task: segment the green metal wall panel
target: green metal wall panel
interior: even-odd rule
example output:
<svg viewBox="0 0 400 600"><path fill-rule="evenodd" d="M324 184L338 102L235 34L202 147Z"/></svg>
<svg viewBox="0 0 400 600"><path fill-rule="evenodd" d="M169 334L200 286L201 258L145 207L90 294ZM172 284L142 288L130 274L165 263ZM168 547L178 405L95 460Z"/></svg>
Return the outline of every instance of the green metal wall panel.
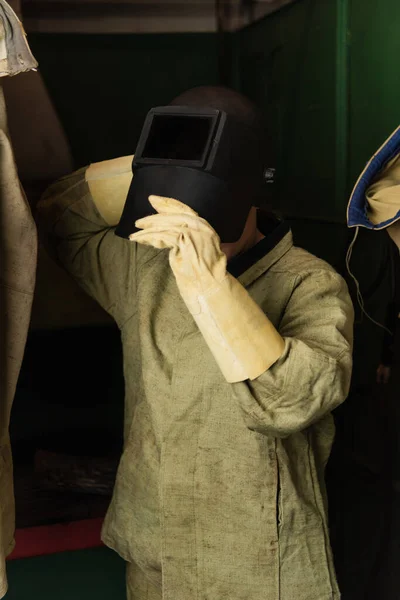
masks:
<svg viewBox="0 0 400 600"><path fill-rule="evenodd" d="M278 164L283 180L282 208L285 213L301 218L324 219L343 222L349 193L365 163L390 132L400 124L400 72L398 64L400 53L400 2L396 0L385 0L382 4L360 0L300 0L237 34L236 57L238 72L236 85L264 106L275 125L279 150Z"/></svg>
<svg viewBox="0 0 400 600"><path fill-rule="evenodd" d="M292 216L336 220L343 219L343 204L335 193L336 129L336 78L337 10L336 3L331 1L300 0L237 34L237 66L239 70L238 87L264 107L273 123L278 144L278 166L282 181L281 207L285 213Z"/></svg>
<svg viewBox="0 0 400 600"><path fill-rule="evenodd" d="M400 0L384 0L380 2L367 2L363 0L352 0L350 14L351 41L350 58L350 107L349 124L350 128L349 185L351 185L358 176L365 163L386 138L400 123Z"/></svg>

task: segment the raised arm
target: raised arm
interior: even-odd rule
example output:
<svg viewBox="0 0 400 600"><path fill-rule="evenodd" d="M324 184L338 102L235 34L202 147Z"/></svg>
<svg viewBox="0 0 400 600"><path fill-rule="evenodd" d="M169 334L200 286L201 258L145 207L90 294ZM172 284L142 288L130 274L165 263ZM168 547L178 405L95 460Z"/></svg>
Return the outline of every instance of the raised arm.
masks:
<svg viewBox="0 0 400 600"><path fill-rule="evenodd" d="M131 165L132 157L121 158L91 165L61 179L50 187L45 193L37 207L39 226L46 246L52 255L71 275L87 293L95 299L117 322L121 326L130 315L134 307L136 259L137 246L114 235L114 226L118 223L132 177Z"/></svg>

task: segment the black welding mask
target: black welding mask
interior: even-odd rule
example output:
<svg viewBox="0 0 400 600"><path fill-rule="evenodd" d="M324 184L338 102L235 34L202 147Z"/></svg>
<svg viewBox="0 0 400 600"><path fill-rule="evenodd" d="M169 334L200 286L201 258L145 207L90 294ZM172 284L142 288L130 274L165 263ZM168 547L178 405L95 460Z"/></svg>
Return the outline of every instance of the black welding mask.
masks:
<svg viewBox="0 0 400 600"><path fill-rule="evenodd" d="M263 134L251 121L216 107L219 103L206 101L203 106L182 104L150 109L146 118L133 160L133 177L124 208L116 233L119 237L127 238L136 231L135 221L155 212L148 200L150 194L174 198L191 207L215 229L223 242L235 242L241 237L251 206L259 206L266 191L266 185L273 172L266 163ZM227 93L243 98L228 89Z"/></svg>

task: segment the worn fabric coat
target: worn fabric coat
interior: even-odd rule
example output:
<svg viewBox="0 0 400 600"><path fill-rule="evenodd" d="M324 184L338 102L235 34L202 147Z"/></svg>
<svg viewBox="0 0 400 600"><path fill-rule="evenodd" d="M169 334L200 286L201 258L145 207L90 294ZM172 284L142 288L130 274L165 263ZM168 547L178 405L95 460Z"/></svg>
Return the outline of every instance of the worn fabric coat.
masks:
<svg viewBox="0 0 400 600"><path fill-rule="evenodd" d="M18 178L26 180L50 179L68 171L69 155L63 144L62 132L39 74L32 72L38 65L30 50L21 20L20 0L0 1L0 27L2 41L0 55L0 287L0 599L4 596L7 590L5 559L14 546L15 510L13 492L13 471L9 433L9 420L29 327L35 283L37 254L37 232L30 208ZM37 119L38 113L45 114L45 118ZM6 114L6 102L9 109L9 121ZM67 163L67 168L63 170L62 162Z"/></svg>
<svg viewBox="0 0 400 600"><path fill-rule="evenodd" d="M0 87L0 599L7 593L7 583L5 559L14 546L15 511L13 487L13 470L9 432L9 425L11 409L24 352L30 318L35 281L37 244L36 228L24 193L20 184L9 134L3 88L4 77L17 75L37 67L37 63L30 51L22 25L14 12L5 0L0 0L0 26L2 41L0 56L0 77L2 83Z"/></svg>
<svg viewBox="0 0 400 600"><path fill-rule="evenodd" d="M285 338L285 350L278 362L254 381L227 384L180 296L168 260L168 252L141 246L116 237L94 206L83 169L52 186L40 206L41 223L45 227L55 256L81 285L116 320L122 336L126 390L125 445L118 472L114 495L103 530L104 541L128 561L136 563L166 600L330 600L339 598L329 543L323 475L334 434L330 411L345 399L349 385L351 365L352 307L344 281L325 263L294 246L290 232L238 278ZM101 373L88 373L88 377L101 377Z"/></svg>
<svg viewBox="0 0 400 600"><path fill-rule="evenodd" d="M9 425L11 409L24 352L29 325L35 283L37 240L36 228L27 202L19 181L6 125L6 112L2 90L0 87L0 318L0 599L7 592L7 582L5 568L5 558L12 551L14 544L15 513L13 491L13 475L11 451L9 435Z"/></svg>

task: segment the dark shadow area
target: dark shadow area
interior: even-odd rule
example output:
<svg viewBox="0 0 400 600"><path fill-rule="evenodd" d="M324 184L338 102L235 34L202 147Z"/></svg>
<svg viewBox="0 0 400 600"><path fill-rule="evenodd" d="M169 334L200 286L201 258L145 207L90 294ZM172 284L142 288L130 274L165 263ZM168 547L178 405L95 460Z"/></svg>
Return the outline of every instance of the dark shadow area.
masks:
<svg viewBox="0 0 400 600"><path fill-rule="evenodd" d="M113 465L117 463L122 447L124 387L120 335L117 327L83 327L59 331L35 331L29 335L15 399L11 423L11 435L14 455L17 514L17 527L21 527L93 517L103 516L109 502L113 481Z"/></svg>

